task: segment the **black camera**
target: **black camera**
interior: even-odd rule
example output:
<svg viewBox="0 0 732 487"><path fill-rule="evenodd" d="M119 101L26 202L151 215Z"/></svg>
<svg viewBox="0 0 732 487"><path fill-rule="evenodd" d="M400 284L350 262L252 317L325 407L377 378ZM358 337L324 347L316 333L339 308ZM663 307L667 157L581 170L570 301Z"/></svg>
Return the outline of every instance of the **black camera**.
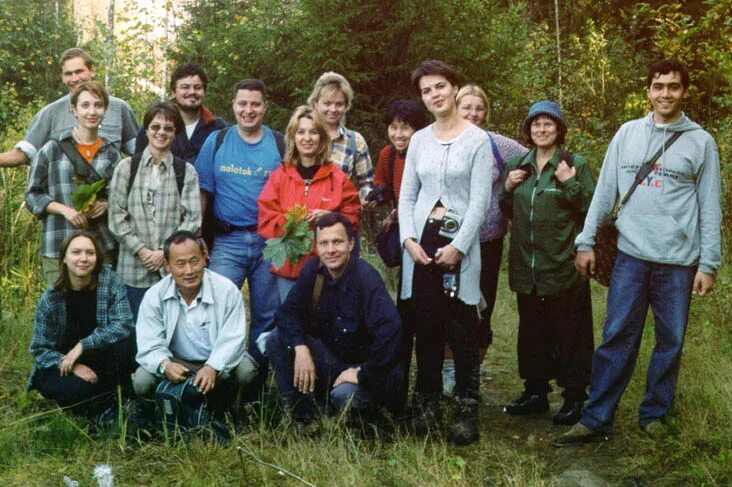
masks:
<svg viewBox="0 0 732 487"><path fill-rule="evenodd" d="M388 189L387 185L379 185L372 190L365 198L367 202L376 201L380 205L384 204L387 201Z"/></svg>

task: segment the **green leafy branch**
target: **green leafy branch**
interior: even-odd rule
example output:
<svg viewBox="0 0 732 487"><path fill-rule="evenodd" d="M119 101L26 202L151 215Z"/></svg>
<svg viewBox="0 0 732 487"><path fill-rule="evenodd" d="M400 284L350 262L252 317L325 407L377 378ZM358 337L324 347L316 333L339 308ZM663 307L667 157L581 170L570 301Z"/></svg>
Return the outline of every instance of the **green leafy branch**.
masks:
<svg viewBox="0 0 732 487"><path fill-rule="evenodd" d="M286 212L285 217L284 234L280 237L268 239L263 253L263 257L270 260L275 269L281 268L287 260L290 264L294 265L311 252L313 247L312 236L308 222L304 220L308 213L307 208L297 205L292 207Z"/></svg>
<svg viewBox="0 0 732 487"><path fill-rule="evenodd" d="M72 193L71 198L74 208L79 212L84 212L90 210L95 202L99 193L104 187L106 184L106 180L102 179L90 184L83 184L77 187L77 189Z"/></svg>

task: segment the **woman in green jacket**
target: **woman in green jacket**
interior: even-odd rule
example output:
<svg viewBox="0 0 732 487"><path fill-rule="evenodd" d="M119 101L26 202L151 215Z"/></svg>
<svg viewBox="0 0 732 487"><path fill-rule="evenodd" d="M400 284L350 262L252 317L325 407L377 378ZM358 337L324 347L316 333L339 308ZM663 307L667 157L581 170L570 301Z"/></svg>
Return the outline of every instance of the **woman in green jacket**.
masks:
<svg viewBox="0 0 732 487"><path fill-rule="evenodd" d="M580 277L574 266L574 238L579 233L595 187L594 177L585 158L561 150L567 129L560 107L552 101L544 100L532 105L522 127L532 149L528 154L508 160L504 188L500 201L502 211L512 222L509 252L509 285L517 295L519 318L518 349L519 372L525 384L525 391L504 410L511 415L524 415L546 412L549 408L547 395L550 390L549 381L554 378L559 386L563 387L564 404L554 418L554 424L574 425L579 419L589 381L593 348L592 313L589 281Z"/></svg>

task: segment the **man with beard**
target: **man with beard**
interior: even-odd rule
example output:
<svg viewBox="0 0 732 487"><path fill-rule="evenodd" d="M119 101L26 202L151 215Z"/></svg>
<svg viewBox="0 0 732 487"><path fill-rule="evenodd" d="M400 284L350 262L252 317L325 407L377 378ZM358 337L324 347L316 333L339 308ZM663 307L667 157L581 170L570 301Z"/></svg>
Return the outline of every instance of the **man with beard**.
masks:
<svg viewBox="0 0 732 487"><path fill-rule="evenodd" d="M194 162L205 140L211 132L226 127L226 121L216 116L204 106L205 95L208 83L207 75L202 67L196 64L185 64L178 67L174 72L170 80L171 99L181 113L185 126L185 130L180 132L172 143L171 151L174 156L192 163ZM148 144L148 140L144 128L139 131L136 141L136 152L141 153Z"/></svg>

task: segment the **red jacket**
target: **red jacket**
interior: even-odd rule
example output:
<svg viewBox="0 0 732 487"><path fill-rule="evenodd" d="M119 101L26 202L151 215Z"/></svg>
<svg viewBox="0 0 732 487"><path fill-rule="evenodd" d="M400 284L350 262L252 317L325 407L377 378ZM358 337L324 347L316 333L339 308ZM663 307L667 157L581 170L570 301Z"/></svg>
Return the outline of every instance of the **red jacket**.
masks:
<svg viewBox="0 0 732 487"><path fill-rule="evenodd" d="M298 204L311 209L321 209L343 213L353 224L357 230L360 219L361 206L358 193L346 174L333 164L329 163L318 169L309 187L306 189L305 182L293 165L283 164L272 173L257 200L259 209L258 222L258 233L266 239L279 237L284 233L285 214L288 209ZM311 254L302 258L297 264L293 265L287 261L280 269L272 268L272 272L281 277L296 280L306 260L316 253L315 248Z"/></svg>

